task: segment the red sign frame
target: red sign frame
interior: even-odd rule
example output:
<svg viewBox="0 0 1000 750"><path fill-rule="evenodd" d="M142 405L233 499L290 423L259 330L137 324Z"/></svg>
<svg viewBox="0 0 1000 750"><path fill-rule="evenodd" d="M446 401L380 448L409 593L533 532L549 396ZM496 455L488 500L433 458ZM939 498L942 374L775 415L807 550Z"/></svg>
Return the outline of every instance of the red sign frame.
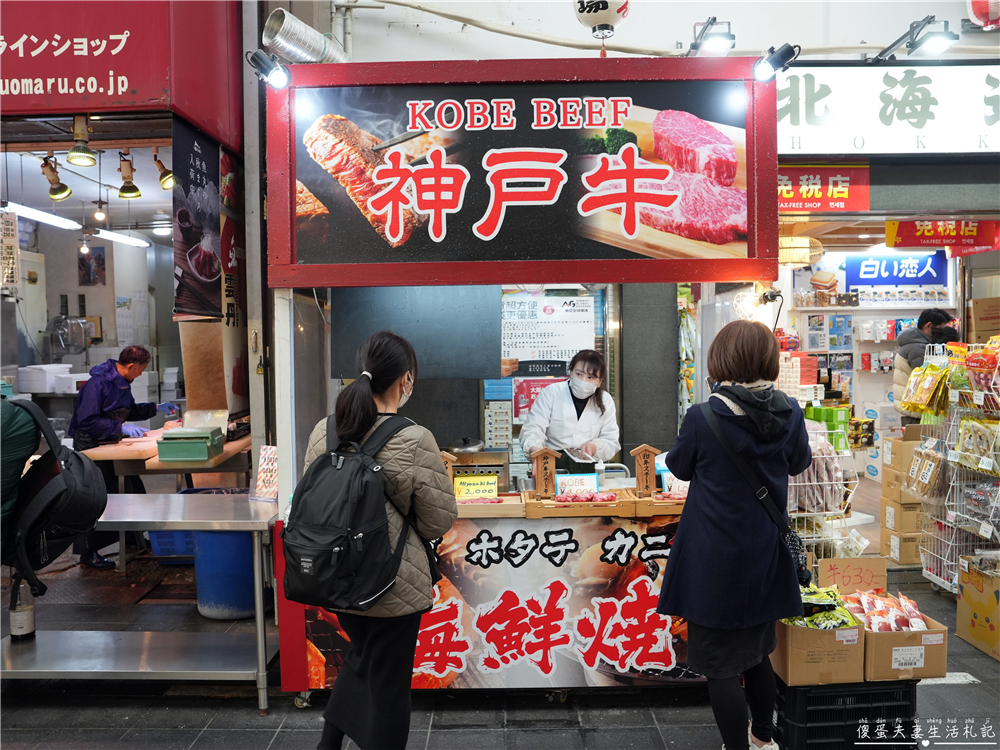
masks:
<svg viewBox="0 0 1000 750"><path fill-rule="evenodd" d="M697 281L762 281L778 278L778 202L774 186L777 180L776 84L756 82L751 72L755 58L602 59L513 60L290 66L291 84L283 90L267 89L268 286L272 288L522 283L635 283ZM660 80L709 81L743 81L746 88L748 239L748 257L727 259L659 259L532 261L506 262L486 261L361 264L297 264L295 241L295 148L295 92L297 88L418 84L649 81Z"/></svg>

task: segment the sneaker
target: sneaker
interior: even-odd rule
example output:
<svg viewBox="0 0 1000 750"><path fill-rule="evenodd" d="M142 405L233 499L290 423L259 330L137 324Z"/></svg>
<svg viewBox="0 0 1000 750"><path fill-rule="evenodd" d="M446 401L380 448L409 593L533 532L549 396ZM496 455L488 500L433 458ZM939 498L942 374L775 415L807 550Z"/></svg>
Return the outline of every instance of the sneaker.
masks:
<svg viewBox="0 0 1000 750"><path fill-rule="evenodd" d="M777 743L772 740L762 746L757 744L751 730L748 728L748 739L750 750L754 750L759 748L759 750L779 750Z"/></svg>

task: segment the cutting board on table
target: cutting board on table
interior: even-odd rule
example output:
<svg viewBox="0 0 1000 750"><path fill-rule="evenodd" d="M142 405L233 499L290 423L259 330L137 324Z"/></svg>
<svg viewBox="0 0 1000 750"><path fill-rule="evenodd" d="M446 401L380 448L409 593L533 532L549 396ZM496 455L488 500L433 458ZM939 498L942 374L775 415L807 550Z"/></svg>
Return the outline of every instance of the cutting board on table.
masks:
<svg viewBox="0 0 1000 750"><path fill-rule="evenodd" d="M721 245L687 238L668 232L664 232L642 224L636 237L631 240L623 236L620 225L620 215L609 211L601 211L581 220L581 234L589 239L650 257L663 259L680 258L745 258L748 254L747 241L732 242ZM652 124L660 110L643 107L633 106L623 124L624 128L636 134L642 159L655 164L667 164L655 155ZM733 140L737 161L737 170L733 187L746 191L747 182L746 153L746 129L705 121ZM588 131L594 134L602 131Z"/></svg>

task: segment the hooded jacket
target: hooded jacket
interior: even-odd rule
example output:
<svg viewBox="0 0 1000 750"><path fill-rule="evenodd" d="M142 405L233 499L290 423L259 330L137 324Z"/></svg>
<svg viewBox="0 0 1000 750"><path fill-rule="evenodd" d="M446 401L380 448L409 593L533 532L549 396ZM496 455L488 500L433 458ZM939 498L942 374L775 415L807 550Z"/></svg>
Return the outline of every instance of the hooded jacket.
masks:
<svg viewBox="0 0 1000 750"><path fill-rule="evenodd" d="M676 478L692 482L666 567L658 607L660 613L685 618L701 626L722 629L743 629L787 617L801 615L803 611L794 562L778 529L746 479L715 436L699 407L688 410L676 443L666 457L666 464ZM801 407L781 393L773 390L753 395L756 419L745 413L729 399L709 398L709 403L727 440L746 460L782 511L786 513L788 477L805 471L812 458ZM761 412L771 411L775 418L761 420Z"/></svg>
<svg viewBox="0 0 1000 750"><path fill-rule="evenodd" d="M444 536L457 518L457 507L454 492L434 437L430 431L418 425L410 425L397 432L375 456L382 469L385 491L393 500L385 503L390 539L399 539L404 515L414 508L415 526L410 527L395 584L372 608L366 611L352 611L353 614L375 617L397 617L427 611L433 606L433 589L426 547L421 540L433 540ZM327 419L323 418L314 428L309 438L303 469L303 474L315 459L326 452ZM381 417L364 437L365 440L386 417Z"/></svg>
<svg viewBox="0 0 1000 750"><path fill-rule="evenodd" d="M901 333L897 339L897 348L894 360L893 387L893 402L897 411L905 415L911 414L903 410L899 406L902 400L912 370L923 365L926 345L932 343L928 336L915 327Z"/></svg>
<svg viewBox="0 0 1000 750"><path fill-rule="evenodd" d="M90 372L91 377L81 389L78 395L68 432L74 439L74 450L84 450L95 447L100 444L118 442L122 437L122 427L125 421L139 421L149 419L156 414L157 407L155 403L136 403L131 392L131 383L118 373L116 360L111 359L92 368Z"/></svg>

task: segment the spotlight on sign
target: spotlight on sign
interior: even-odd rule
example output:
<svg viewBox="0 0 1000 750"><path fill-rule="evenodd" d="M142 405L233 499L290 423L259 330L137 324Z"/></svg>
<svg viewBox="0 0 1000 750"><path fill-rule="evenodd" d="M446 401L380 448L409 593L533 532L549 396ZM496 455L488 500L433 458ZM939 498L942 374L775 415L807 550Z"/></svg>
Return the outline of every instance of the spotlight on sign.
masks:
<svg viewBox="0 0 1000 750"><path fill-rule="evenodd" d="M731 22L720 22L713 16L708 18L706 22L694 24L694 39L687 54L688 57L699 57L724 56L735 47L735 37L731 32Z"/></svg>
<svg viewBox="0 0 1000 750"><path fill-rule="evenodd" d="M753 76L758 82L770 82L778 72L786 70L789 66L801 53L801 46L784 44L775 51L774 47L769 48L764 56L753 65Z"/></svg>
<svg viewBox="0 0 1000 750"><path fill-rule="evenodd" d="M275 56L269 56L261 50L257 50L251 53L247 51L246 56L247 61L254 69L258 77L274 88L281 89L287 87L290 82L290 74L287 68L279 63Z"/></svg>
<svg viewBox="0 0 1000 750"><path fill-rule="evenodd" d="M581 24L590 29L593 37L600 39L609 39L615 34L615 26L627 17L629 12L629 0L573 0L576 18Z"/></svg>
<svg viewBox="0 0 1000 750"><path fill-rule="evenodd" d="M152 149L155 167L156 166L160 173L159 180L160 185L163 190L171 190L174 185L174 179L172 171L166 168L163 163L159 158L158 151L158 147L154 146Z"/></svg>
<svg viewBox="0 0 1000 750"><path fill-rule="evenodd" d="M66 160L69 164L80 167L87 167L94 166L98 160L94 151L89 148L89 129L86 115L76 115L74 121L73 136L76 144L68 152Z"/></svg>
<svg viewBox="0 0 1000 750"><path fill-rule="evenodd" d="M72 190L67 186L61 182L58 173L58 163L52 151L47 156L43 158L41 168L42 173L50 183L50 187L48 194L52 201L59 202L66 200L72 194Z"/></svg>
<svg viewBox="0 0 1000 750"><path fill-rule="evenodd" d="M959 35L949 31L948 21L937 22L934 15L929 15L918 21L911 23L909 30L880 52L873 58L873 62L879 62L895 59L895 53L905 46L908 55L913 56L934 57L943 53L959 40Z"/></svg>
<svg viewBox="0 0 1000 750"><path fill-rule="evenodd" d="M118 192L119 198L126 200L136 199L141 197L140 189L133 183L134 173L134 167L127 148L122 152L120 152L120 165L119 170L122 175L123 183Z"/></svg>

